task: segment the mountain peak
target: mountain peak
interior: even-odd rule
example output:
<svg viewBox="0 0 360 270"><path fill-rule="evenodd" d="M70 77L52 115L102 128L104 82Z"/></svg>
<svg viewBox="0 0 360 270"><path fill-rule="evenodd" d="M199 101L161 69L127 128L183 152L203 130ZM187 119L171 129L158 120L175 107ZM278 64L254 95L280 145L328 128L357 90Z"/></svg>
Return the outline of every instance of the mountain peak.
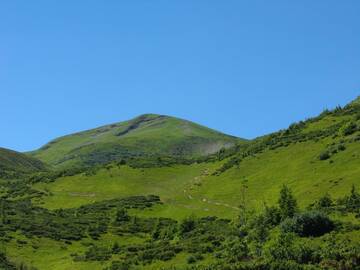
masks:
<svg viewBox="0 0 360 270"><path fill-rule="evenodd" d="M169 156L181 158L193 158L215 153L222 148L231 147L242 140L222 133L189 121L174 117L159 114L147 113L138 116L130 120L116 123L80 132L55 139L32 154L41 160L52 165L59 166L74 164L84 164L89 165L100 164L123 159Z"/></svg>

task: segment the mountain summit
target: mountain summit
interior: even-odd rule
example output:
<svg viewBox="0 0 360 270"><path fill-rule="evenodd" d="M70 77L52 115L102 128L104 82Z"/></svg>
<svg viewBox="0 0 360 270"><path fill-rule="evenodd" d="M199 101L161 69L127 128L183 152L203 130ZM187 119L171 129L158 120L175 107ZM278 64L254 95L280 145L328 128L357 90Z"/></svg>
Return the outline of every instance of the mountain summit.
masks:
<svg viewBox="0 0 360 270"><path fill-rule="evenodd" d="M199 157L217 152L222 148L230 147L241 141L241 139L221 133L189 121L165 115L149 114L145 114L128 121L116 123L77 133L58 138L50 142L38 150L33 152L32 155L51 165L60 166L79 163L89 165L99 164L124 159L136 157L163 156L172 156L184 158Z"/></svg>

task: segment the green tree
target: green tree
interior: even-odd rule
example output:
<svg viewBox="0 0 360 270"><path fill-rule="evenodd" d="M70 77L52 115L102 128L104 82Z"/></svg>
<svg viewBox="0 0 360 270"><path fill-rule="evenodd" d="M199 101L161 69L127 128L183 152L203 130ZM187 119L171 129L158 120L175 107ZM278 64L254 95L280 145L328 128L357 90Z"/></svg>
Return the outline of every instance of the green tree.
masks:
<svg viewBox="0 0 360 270"><path fill-rule="evenodd" d="M279 208L275 206L270 206L270 207L265 204L264 214L265 222L268 226L276 226L280 224L281 220L281 213Z"/></svg>
<svg viewBox="0 0 360 270"><path fill-rule="evenodd" d="M280 214L282 219L291 218L295 215L298 209L296 200L292 193L291 189L288 186L284 185L283 186L280 192L280 197L278 201L279 206L280 210Z"/></svg>
<svg viewBox="0 0 360 270"><path fill-rule="evenodd" d="M332 206L333 205L333 201L329 194L327 193L319 199L316 204L317 208L321 209L326 208L328 208Z"/></svg>
<svg viewBox="0 0 360 270"><path fill-rule="evenodd" d="M354 211L358 210L359 212L360 206L360 195L357 191L355 187L355 185L353 185L349 196L348 197L346 201L346 208L349 210Z"/></svg>

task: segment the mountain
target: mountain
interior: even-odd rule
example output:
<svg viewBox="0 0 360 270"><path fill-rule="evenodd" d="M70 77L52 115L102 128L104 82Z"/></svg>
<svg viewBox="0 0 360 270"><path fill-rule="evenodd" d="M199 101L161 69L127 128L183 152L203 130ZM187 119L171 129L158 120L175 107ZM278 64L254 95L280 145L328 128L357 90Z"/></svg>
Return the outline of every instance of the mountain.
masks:
<svg viewBox="0 0 360 270"><path fill-rule="evenodd" d="M92 165L97 164L103 164L110 161L140 157L169 156L183 158L190 158L199 157L217 152L222 148L228 148L244 140L229 136L189 121L173 117L163 115L149 114L145 114L131 120L104 126L89 130L69 135L53 140L38 150L31 153L31 155L51 165L58 166L64 166L72 164Z"/></svg>
<svg viewBox="0 0 360 270"><path fill-rule="evenodd" d="M66 205L72 207L80 205L93 200L100 200L142 194L155 194L166 200L172 201L172 208L182 209L185 205L195 212L228 216L237 211L237 207L242 199L240 190L245 183L247 187L247 194L246 199L250 205L258 207L265 202L272 204L276 202L277 191L282 185L286 184L293 188L295 194L299 199L299 203L305 206L327 192L335 197L341 197L348 192L353 184L359 184L360 174L360 104L353 102L343 108L337 108L333 110L326 110L317 117L291 124L288 128L244 143L240 147L231 147L226 150L224 156L215 161L189 165L180 165L169 168L141 168L115 167L108 170L104 168L99 170L93 175L75 175L70 177L62 178L46 186L56 195L45 199L46 204L53 208ZM84 193L93 195L87 198L71 195ZM220 204L208 204L209 200ZM208 213L202 210L207 209Z"/></svg>
<svg viewBox="0 0 360 270"><path fill-rule="evenodd" d="M18 152L3 148L0 148L0 177L10 177L13 175L17 174L29 173L38 171L45 170L45 165L41 161Z"/></svg>
<svg viewBox="0 0 360 270"><path fill-rule="evenodd" d="M23 181L0 181L1 194L5 199L0 199L0 241L6 253L0 251L0 268L11 269L23 268L44 270L87 269L101 270L118 269L152 270L163 269L215 269L357 269L360 264L360 221L359 217L360 201L360 103L356 100L346 106L324 111L319 116L291 124L288 128L245 142L216 132L184 120L160 115L145 115L126 122L106 126L59 138L32 154L61 168L34 175ZM126 162L105 162L111 160L138 157L137 154L152 156L195 157L220 149L219 142L228 147L197 162L172 164L168 166L131 166ZM97 166L73 168L65 166L79 163ZM119 151L119 144L129 152ZM209 150L209 141L216 145Z"/></svg>

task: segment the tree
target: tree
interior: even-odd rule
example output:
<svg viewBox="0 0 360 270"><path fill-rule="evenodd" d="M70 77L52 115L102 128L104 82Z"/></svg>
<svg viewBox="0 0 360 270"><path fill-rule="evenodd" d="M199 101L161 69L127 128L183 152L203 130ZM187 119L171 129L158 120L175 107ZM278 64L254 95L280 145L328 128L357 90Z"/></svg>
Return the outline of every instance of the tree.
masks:
<svg viewBox="0 0 360 270"><path fill-rule="evenodd" d="M270 226L276 226L280 224L281 220L281 213L279 208L275 206L270 206L270 207L265 204L265 208L264 213L265 223Z"/></svg>
<svg viewBox="0 0 360 270"><path fill-rule="evenodd" d="M332 199L328 193L327 193L323 196L315 203L315 207L318 209L326 209L330 208L333 204L333 200Z"/></svg>
<svg viewBox="0 0 360 270"><path fill-rule="evenodd" d="M297 206L297 202L293 195L291 190L288 186L284 185L283 186L280 192L280 197L278 202L280 210L280 214L282 219L291 218L295 215L298 209Z"/></svg>
<svg viewBox="0 0 360 270"><path fill-rule="evenodd" d="M357 191L354 184L353 186L352 184L352 190L351 188L350 196L347 198L346 203L346 208L351 211L359 210L360 208L360 195Z"/></svg>
<svg viewBox="0 0 360 270"><path fill-rule="evenodd" d="M253 229L252 231L252 235L256 241L257 241L261 244L265 243L269 235L269 231L268 227L267 220L264 214L260 214L253 219L251 226Z"/></svg>

